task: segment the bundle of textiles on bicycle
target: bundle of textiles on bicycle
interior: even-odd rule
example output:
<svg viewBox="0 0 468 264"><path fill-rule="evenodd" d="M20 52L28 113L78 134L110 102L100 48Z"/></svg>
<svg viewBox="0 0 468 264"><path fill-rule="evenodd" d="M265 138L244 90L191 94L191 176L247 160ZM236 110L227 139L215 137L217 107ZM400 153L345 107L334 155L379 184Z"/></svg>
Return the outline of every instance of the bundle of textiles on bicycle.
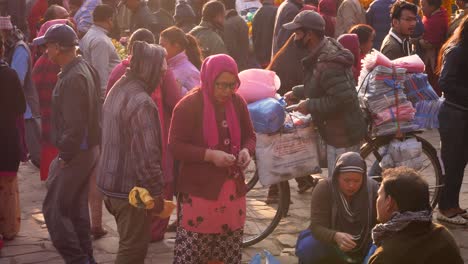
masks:
<svg viewBox="0 0 468 264"><path fill-rule="evenodd" d="M417 129L413 121L415 112L413 105L408 101L403 89L406 75L406 69L402 68L390 68L379 65L372 69L364 68L361 74L361 80L359 94L360 101L362 106L367 109L372 120L372 134L378 136L390 134L394 134L399 130L402 132L407 132Z"/></svg>
<svg viewBox="0 0 468 264"><path fill-rule="evenodd" d="M394 134L398 131L405 132L422 129L429 129L438 128L438 114L440 107L439 98L429 83L426 74L422 73L424 70L424 64L420 58L416 55L409 56L391 61L378 51L374 51L363 59L363 69L361 73L359 85L359 94L362 106L367 109L370 114L372 121L372 133L377 136Z"/></svg>
<svg viewBox="0 0 468 264"><path fill-rule="evenodd" d="M409 74L405 82L405 92L408 98L413 104L416 109L416 113L414 123L418 125L418 129L436 129L439 127L438 122L438 116L440 108L442 104L439 97L428 82L427 75L420 73L415 74Z"/></svg>
<svg viewBox="0 0 468 264"><path fill-rule="evenodd" d="M422 150L422 143L418 142L416 138L410 138L403 141L396 139L392 140L385 150L381 161L379 165L383 169L398 167L403 166L419 170L423 167Z"/></svg>
<svg viewBox="0 0 468 264"><path fill-rule="evenodd" d="M415 105L420 101L427 100L439 100L439 97L434 90L430 84L429 84L427 75L423 73L418 73L414 74L408 74L404 84L405 89L404 89L408 99Z"/></svg>
<svg viewBox="0 0 468 264"><path fill-rule="evenodd" d="M414 123L417 124L419 129L439 129L439 124L438 115L443 102L443 99L437 100L428 100L420 101L416 103L416 113Z"/></svg>

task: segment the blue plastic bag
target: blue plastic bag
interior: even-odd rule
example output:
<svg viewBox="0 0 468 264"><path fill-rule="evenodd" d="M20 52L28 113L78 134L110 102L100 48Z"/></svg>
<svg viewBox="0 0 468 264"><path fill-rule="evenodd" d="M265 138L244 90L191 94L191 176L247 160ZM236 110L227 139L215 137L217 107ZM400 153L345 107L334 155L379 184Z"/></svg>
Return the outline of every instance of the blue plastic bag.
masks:
<svg viewBox="0 0 468 264"><path fill-rule="evenodd" d="M283 107L278 100L271 98L266 98L250 104L249 103L248 108L254 128L254 130L258 133L268 134L276 132L280 130L284 123L286 115Z"/></svg>

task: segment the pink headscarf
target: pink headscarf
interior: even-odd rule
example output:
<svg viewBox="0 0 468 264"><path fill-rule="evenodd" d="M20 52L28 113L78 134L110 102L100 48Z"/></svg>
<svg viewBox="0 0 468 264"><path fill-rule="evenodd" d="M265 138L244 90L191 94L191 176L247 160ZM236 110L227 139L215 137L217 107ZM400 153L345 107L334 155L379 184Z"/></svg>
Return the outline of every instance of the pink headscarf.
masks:
<svg viewBox="0 0 468 264"><path fill-rule="evenodd" d="M345 48L349 50L353 54L354 58L353 73L356 80L357 81L361 70L361 66L360 59L361 61L360 48L359 39L357 35L355 34L344 34L339 37L338 37L337 41Z"/></svg>
<svg viewBox="0 0 468 264"><path fill-rule="evenodd" d="M241 83L238 77L238 68L234 59L227 55L220 54L207 57L204 61L201 68L201 90L203 94L204 109L203 110L204 139L209 148L213 148L217 146L219 142L218 128L216 118L214 106L215 100L214 96L215 80L224 72L228 72L235 75L239 84ZM231 139L231 154L237 155L240 150L241 140L241 134L239 121L231 98L224 104L227 121ZM235 90L239 88L238 84Z"/></svg>

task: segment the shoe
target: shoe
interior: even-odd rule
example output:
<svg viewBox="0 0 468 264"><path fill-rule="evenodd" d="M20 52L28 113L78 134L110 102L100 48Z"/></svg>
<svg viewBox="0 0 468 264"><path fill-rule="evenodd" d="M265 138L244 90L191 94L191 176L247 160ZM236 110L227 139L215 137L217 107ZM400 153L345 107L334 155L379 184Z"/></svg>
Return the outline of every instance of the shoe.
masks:
<svg viewBox="0 0 468 264"><path fill-rule="evenodd" d="M439 212L436 218L438 221L448 223L456 225L466 225L468 222L468 220L457 214L453 216L449 217L446 216Z"/></svg>
<svg viewBox="0 0 468 264"><path fill-rule="evenodd" d="M468 220L468 210L466 209L464 209L463 212L456 214L458 215L462 217L463 217L463 218Z"/></svg>
<svg viewBox="0 0 468 264"><path fill-rule="evenodd" d="M96 240L101 238L107 234L108 232L108 231L101 227L97 228L92 228L91 231L91 235L93 236L94 240Z"/></svg>

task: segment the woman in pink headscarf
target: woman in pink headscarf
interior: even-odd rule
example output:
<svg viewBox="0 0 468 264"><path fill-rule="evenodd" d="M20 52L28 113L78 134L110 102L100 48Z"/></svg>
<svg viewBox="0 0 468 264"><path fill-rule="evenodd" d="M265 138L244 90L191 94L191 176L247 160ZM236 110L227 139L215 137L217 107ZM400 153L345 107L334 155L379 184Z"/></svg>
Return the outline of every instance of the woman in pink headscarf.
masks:
<svg viewBox="0 0 468 264"><path fill-rule="evenodd" d="M361 64L360 62L361 58L360 51L359 39L357 35L355 34L344 34L339 37L338 37L337 41L345 48L349 50L353 54L354 58L354 63L352 67L352 69L356 84L358 80L361 68Z"/></svg>
<svg viewBox="0 0 468 264"><path fill-rule="evenodd" d="M238 69L234 60L226 55L213 55L204 60L201 71L201 87L193 89L178 103L174 111L169 136L169 147L180 164L176 181L176 191L179 195L178 225L174 257L174 263L206 263L211 261L236 264L241 262L241 249L246 210L246 190L243 171L250 161L255 149L255 135L245 101L235 92L239 86Z"/></svg>
<svg viewBox="0 0 468 264"><path fill-rule="evenodd" d="M318 13L324 18L325 22L325 35L330 37L334 37L335 35L336 20L337 10L337 4L335 0L320 0L318 6Z"/></svg>

